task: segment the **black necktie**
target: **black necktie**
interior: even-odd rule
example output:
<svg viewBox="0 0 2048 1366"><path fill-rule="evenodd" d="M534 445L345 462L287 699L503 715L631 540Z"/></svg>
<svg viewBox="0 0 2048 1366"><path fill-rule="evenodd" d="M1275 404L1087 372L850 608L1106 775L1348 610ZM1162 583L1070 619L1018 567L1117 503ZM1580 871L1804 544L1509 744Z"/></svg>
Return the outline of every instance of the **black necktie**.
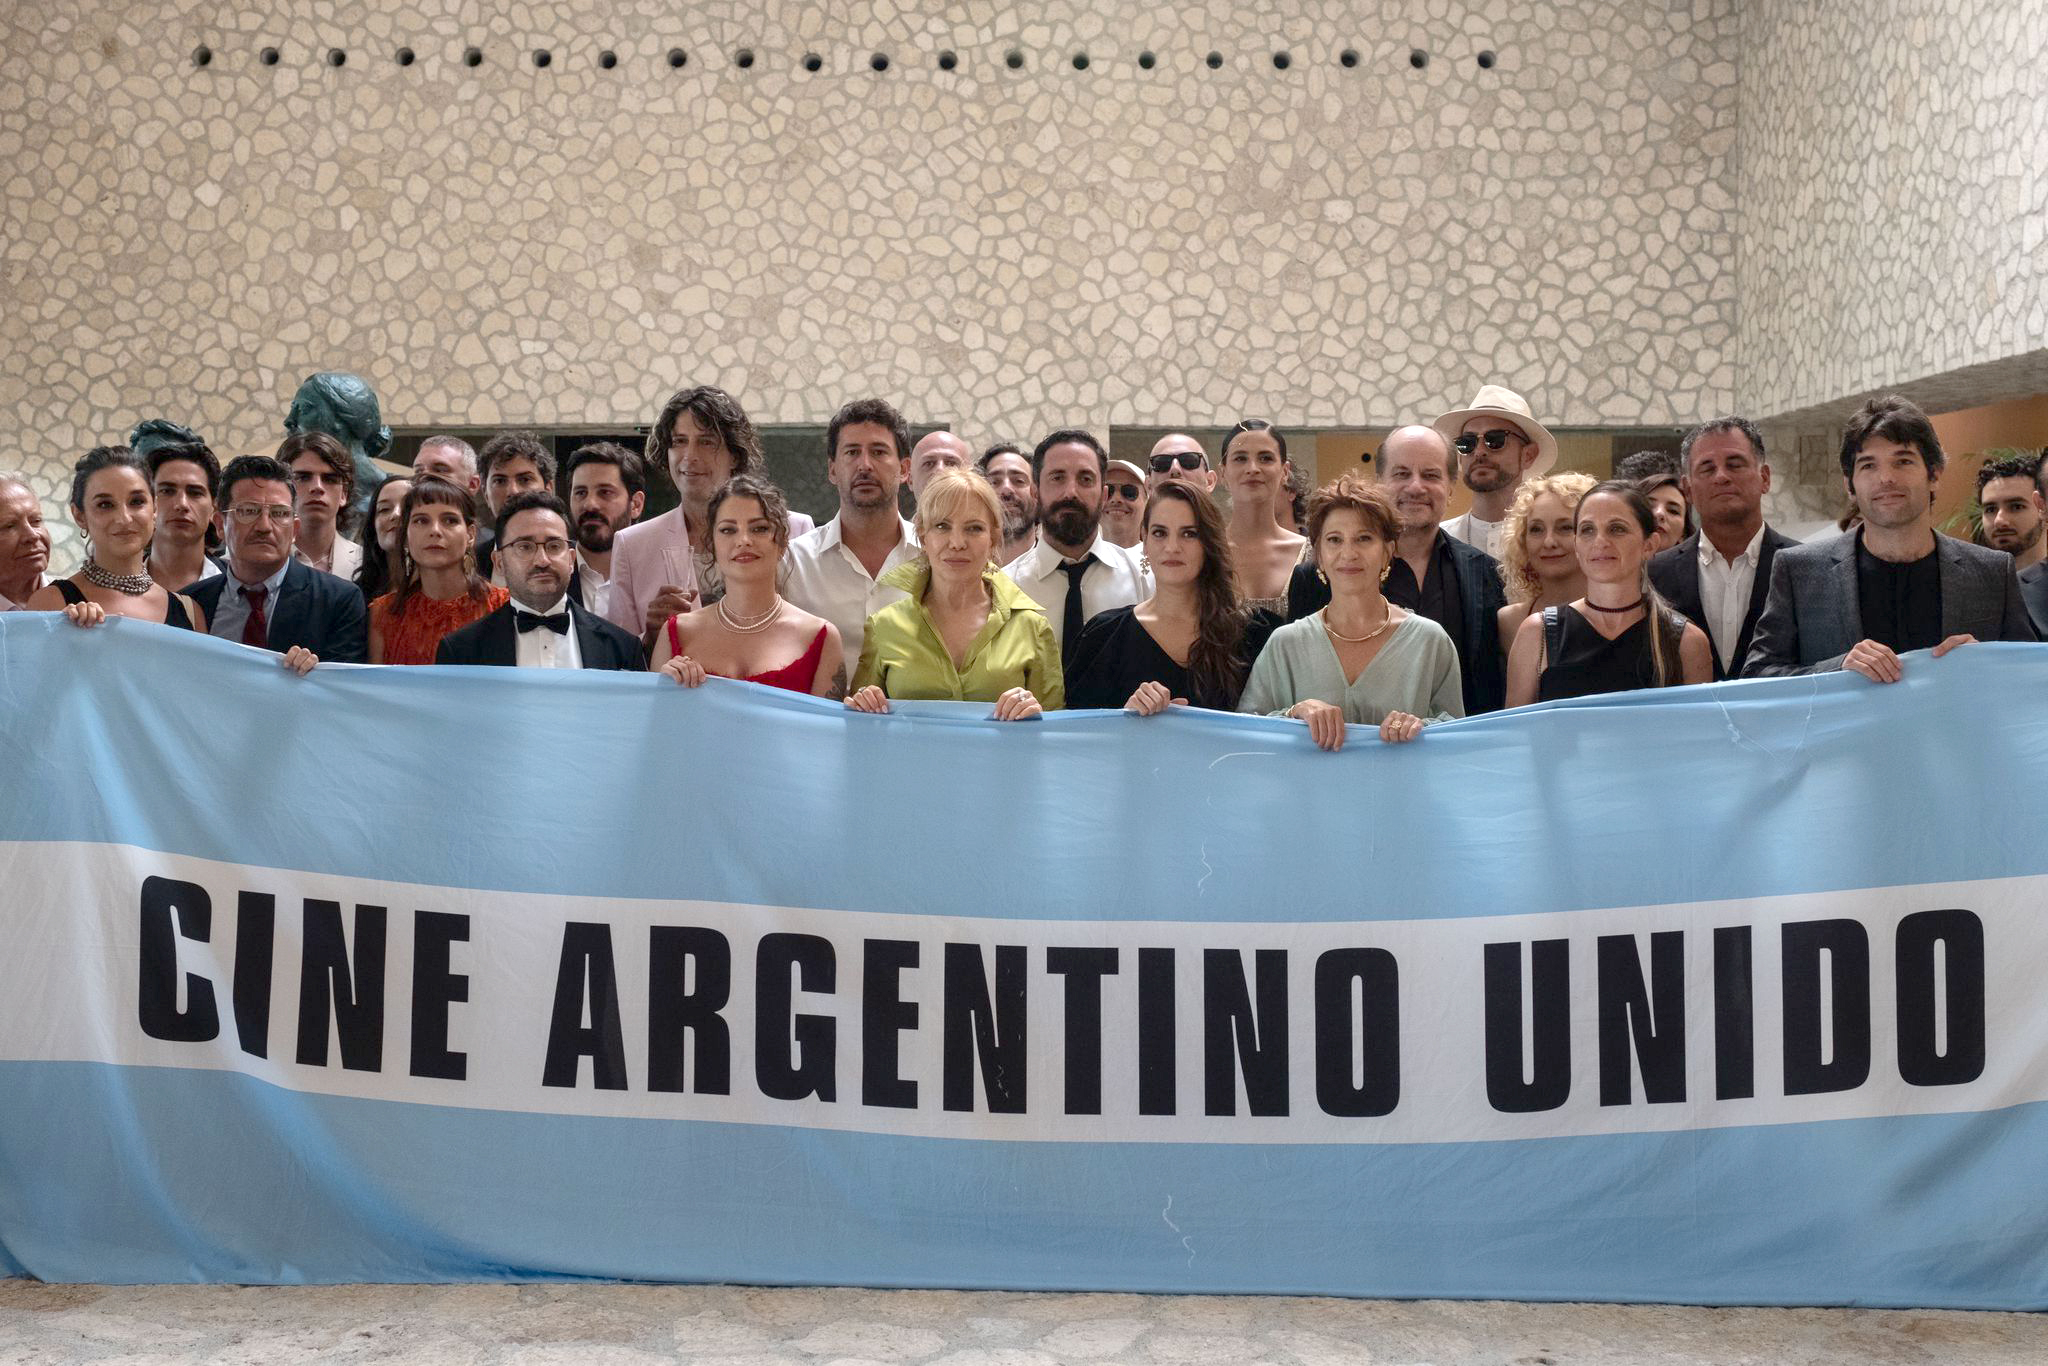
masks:
<svg viewBox="0 0 2048 1366"><path fill-rule="evenodd" d="M1078 639L1084 620L1082 593L1084 575L1088 567L1096 562L1093 552L1076 561L1064 561L1057 567L1069 579L1064 607L1062 649L1071 650Z"/></svg>
<svg viewBox="0 0 2048 1366"><path fill-rule="evenodd" d="M522 610L514 613L518 631L523 633L544 627L559 635L566 635L572 621L567 611L550 615L544 615Z"/></svg>

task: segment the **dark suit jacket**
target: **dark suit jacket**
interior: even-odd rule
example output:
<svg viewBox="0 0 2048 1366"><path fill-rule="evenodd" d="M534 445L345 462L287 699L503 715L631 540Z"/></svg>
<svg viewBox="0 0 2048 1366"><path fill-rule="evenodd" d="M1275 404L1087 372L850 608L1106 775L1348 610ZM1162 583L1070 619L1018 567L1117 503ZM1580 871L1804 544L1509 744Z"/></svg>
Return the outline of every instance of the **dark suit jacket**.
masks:
<svg viewBox="0 0 2048 1366"><path fill-rule="evenodd" d="M2037 635L2044 640L2048 640L2048 559L2035 564L2019 575L2021 593Z"/></svg>
<svg viewBox="0 0 2048 1366"><path fill-rule="evenodd" d="M1649 565L1650 578L1657 592L1707 634L1713 646L1713 676L1715 680L1741 676L1768 593L1775 553L1799 543L1765 525L1759 546L1758 561L1749 599L1727 670L1721 668L1719 643L1704 613L1700 589L1699 550L1702 533L1696 533L1680 544L1653 557Z"/></svg>
<svg viewBox="0 0 2048 1366"><path fill-rule="evenodd" d="M475 622L445 636L438 647L435 662L440 665L477 665L511 667L516 665L516 627L513 620L514 608L509 602ZM568 605L584 669L643 670L646 662L639 641L615 625L587 611L572 596Z"/></svg>
<svg viewBox="0 0 2048 1366"><path fill-rule="evenodd" d="M1845 654L1865 638L1861 619L1856 554L1859 532L1852 531L1826 541L1787 548L1775 558L1768 596L1743 673L1749 677L1806 674L1840 669ZM1943 637L1966 633L1981 641L2030 641L2036 638L2024 605L2010 555L1937 534Z"/></svg>
<svg viewBox="0 0 2048 1366"><path fill-rule="evenodd" d="M301 645L326 662L367 663L367 611L361 592L350 581L315 570L294 558L288 567L276 600L266 610L268 647L280 653ZM186 590L212 622L227 581L227 573L207 579Z"/></svg>
<svg viewBox="0 0 2048 1366"><path fill-rule="evenodd" d="M1497 560L1483 551L1441 531L1439 535L1450 548L1462 605L1463 635L1453 640L1458 652L1465 709L1468 716L1502 709L1505 701L1506 667L1499 646L1497 614L1507 599ZM1314 565L1304 563L1294 569L1288 588L1288 620L1297 620L1316 611L1330 600L1329 586L1320 579Z"/></svg>

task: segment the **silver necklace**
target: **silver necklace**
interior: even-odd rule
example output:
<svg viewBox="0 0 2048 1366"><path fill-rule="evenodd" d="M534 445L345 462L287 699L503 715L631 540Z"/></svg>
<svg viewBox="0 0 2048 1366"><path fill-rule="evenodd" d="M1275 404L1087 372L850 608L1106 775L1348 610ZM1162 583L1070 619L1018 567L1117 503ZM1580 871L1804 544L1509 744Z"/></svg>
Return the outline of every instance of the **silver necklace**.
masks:
<svg viewBox="0 0 2048 1366"><path fill-rule="evenodd" d="M1324 630L1334 639L1347 643L1363 643L1371 641L1387 630L1391 622L1391 608L1384 615L1381 625L1365 635L1354 637L1341 634L1328 622L1326 612L1318 611L1317 616L1321 619Z"/></svg>
<svg viewBox="0 0 2048 1366"><path fill-rule="evenodd" d="M736 633L754 633L766 628L780 612L784 604L778 595L769 609L759 616L749 619L736 617L728 610L725 599L721 598L715 605L718 615L728 629Z"/></svg>
<svg viewBox="0 0 2048 1366"><path fill-rule="evenodd" d="M106 569L94 560L88 559L83 567L82 576L87 582L103 588L132 596L139 596L148 592L153 586L153 580L145 573L126 575L116 574Z"/></svg>

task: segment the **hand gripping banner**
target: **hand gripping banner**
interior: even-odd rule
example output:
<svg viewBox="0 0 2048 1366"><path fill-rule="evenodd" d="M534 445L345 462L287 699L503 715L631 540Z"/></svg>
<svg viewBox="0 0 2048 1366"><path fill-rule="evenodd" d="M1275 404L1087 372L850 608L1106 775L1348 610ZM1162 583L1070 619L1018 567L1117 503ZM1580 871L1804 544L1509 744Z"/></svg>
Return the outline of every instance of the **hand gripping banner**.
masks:
<svg viewBox="0 0 2048 1366"><path fill-rule="evenodd" d="M125 620L83 631L52 615L0 617L0 1272L71 1281L449 1281L584 1277L773 1283L2027 1308L2048 1305L2048 1033L2047 646L1970 645L1883 688L1846 674L1665 690L1442 724L1402 747L1356 729L1340 754L1316 751L1301 724L1177 709L1153 719L1096 711L998 725L978 707L904 707L884 718L753 685L511 670L321 668L301 679L261 652Z"/></svg>

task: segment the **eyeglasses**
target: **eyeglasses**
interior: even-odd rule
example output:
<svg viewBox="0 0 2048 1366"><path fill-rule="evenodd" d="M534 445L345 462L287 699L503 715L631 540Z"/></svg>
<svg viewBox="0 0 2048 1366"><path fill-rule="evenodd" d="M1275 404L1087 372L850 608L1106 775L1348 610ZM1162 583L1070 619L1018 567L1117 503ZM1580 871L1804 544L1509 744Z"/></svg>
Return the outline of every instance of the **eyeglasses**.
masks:
<svg viewBox="0 0 2048 1366"><path fill-rule="evenodd" d="M1152 471L1159 474L1167 473L1177 462L1183 470L1193 471L1206 465L1206 456L1200 451L1181 451L1179 452L1157 453L1150 456L1150 463Z"/></svg>
<svg viewBox="0 0 2048 1366"><path fill-rule="evenodd" d="M249 525L267 517L270 522L278 526L288 525L295 517L294 509L288 505L237 504L227 509L228 516L238 524Z"/></svg>
<svg viewBox="0 0 2048 1366"><path fill-rule="evenodd" d="M1489 429L1483 433L1484 444L1489 451L1500 451L1510 437L1527 445L1528 438L1521 433L1508 429ZM1475 450L1481 439L1480 434L1469 434L1458 435L1453 444L1459 453L1469 455Z"/></svg>
<svg viewBox="0 0 2048 1366"><path fill-rule="evenodd" d="M542 540L526 537L522 537L506 543L503 548L508 555L524 560L531 559L544 552L551 559L568 554L572 543L565 538L553 537Z"/></svg>
<svg viewBox="0 0 2048 1366"><path fill-rule="evenodd" d="M1138 501L1141 493L1140 486L1135 484L1113 483L1105 486L1106 494L1120 497L1125 501L1134 503Z"/></svg>

